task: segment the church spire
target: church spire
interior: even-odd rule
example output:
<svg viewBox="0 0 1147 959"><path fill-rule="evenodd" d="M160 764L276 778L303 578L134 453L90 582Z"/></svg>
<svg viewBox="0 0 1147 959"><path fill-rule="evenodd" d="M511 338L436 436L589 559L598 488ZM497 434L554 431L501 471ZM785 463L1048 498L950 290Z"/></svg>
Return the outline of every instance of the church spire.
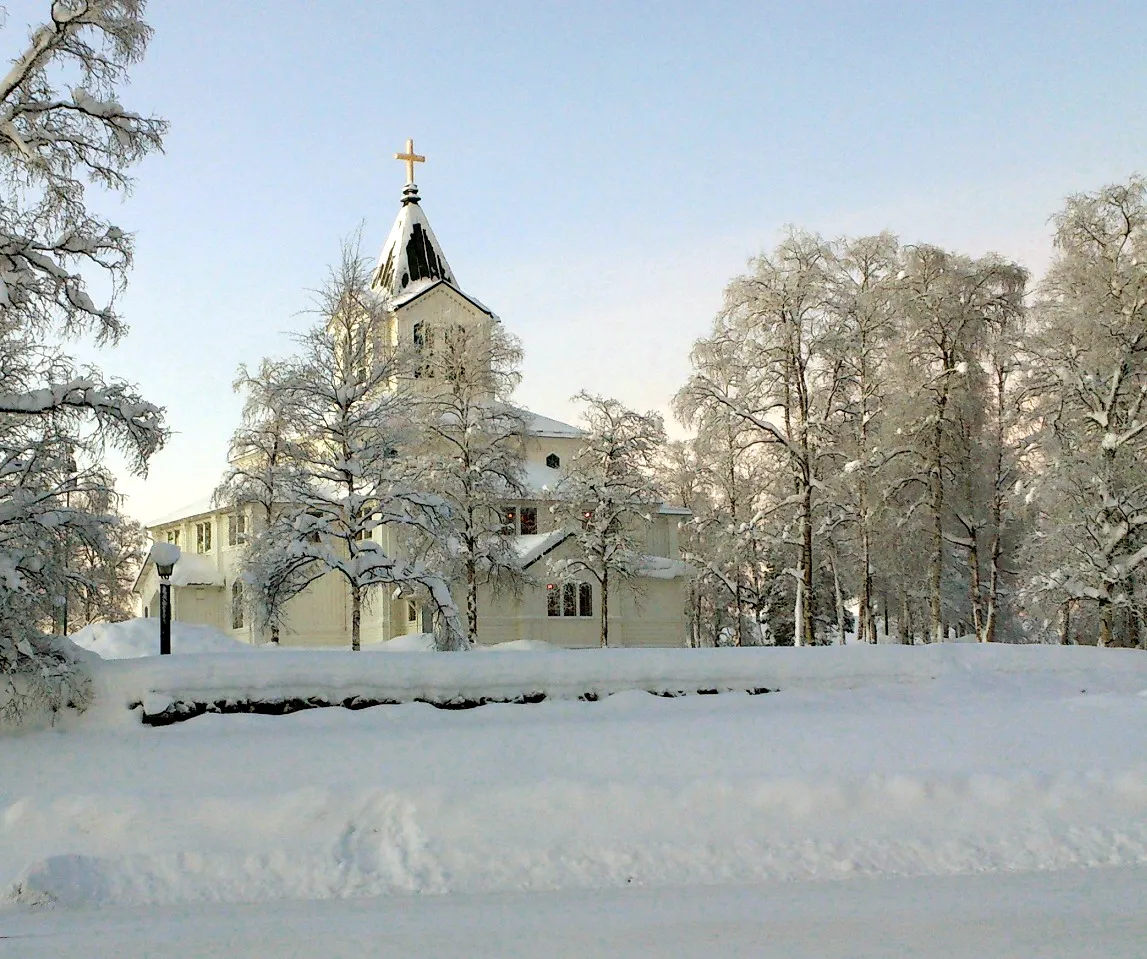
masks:
<svg viewBox="0 0 1147 959"><path fill-rule="evenodd" d="M403 190L400 210L383 248L372 286L395 296L412 291L414 287L441 279L455 286L454 277L421 207L418 188L414 180L414 164L425 162L425 157L414 153L413 139L407 139L405 153L396 153L393 157L406 163L406 184Z"/></svg>

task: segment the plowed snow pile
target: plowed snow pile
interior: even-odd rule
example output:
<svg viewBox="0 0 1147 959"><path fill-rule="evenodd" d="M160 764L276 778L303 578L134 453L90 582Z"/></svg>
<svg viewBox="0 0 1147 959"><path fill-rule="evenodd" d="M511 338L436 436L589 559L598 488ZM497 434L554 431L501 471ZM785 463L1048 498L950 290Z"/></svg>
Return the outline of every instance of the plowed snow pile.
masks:
<svg viewBox="0 0 1147 959"><path fill-rule="evenodd" d="M209 715L161 729L146 727L119 702L55 729L0 737L0 887L9 901L87 905L264 900L819 879L885 875L913 876L1147 863L1147 655L1135 651L1044 648L1004 650L961 648L758 650L757 674L775 693L664 698L622 691L597 702L559 701L444 711L419 703L358 710L316 709L283 716ZM508 651L474 666L499 672L561 670L592 652L546 654ZM230 660L248 675L260 657L211 657L213 676ZM370 669L406 669L397 655L370 662ZM650 652L651 669L664 670L665 652Z"/></svg>

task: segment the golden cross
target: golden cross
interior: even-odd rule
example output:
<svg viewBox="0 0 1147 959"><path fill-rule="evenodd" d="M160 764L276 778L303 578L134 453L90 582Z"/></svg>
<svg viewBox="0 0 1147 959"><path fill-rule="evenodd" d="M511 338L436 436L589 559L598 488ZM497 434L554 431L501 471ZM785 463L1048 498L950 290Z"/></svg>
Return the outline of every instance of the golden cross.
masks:
<svg viewBox="0 0 1147 959"><path fill-rule="evenodd" d="M406 139L406 153L395 153L394 159L405 161L406 167L407 185L414 184L414 164L425 162L425 156L421 156L414 153L414 145L412 139Z"/></svg>

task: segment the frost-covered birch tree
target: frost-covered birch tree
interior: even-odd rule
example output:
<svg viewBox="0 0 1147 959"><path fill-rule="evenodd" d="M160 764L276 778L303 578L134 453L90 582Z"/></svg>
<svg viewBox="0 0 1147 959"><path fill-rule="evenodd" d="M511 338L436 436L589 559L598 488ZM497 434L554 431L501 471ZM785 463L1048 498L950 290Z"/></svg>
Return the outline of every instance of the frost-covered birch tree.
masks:
<svg viewBox="0 0 1147 959"><path fill-rule="evenodd" d="M520 377L521 345L496 319L484 324L458 321L446 314L428 339L431 344L420 357L416 409L417 419L408 464L411 468L411 484L441 497L449 509L449 534L428 541L425 555L434 567L445 571L452 582L464 584L467 634L471 645L479 640L479 588L484 585L510 588L521 579L518 558L506 533L505 506L525 493L524 454L526 427L522 412L510 403Z"/></svg>
<svg viewBox="0 0 1147 959"><path fill-rule="evenodd" d="M107 378L95 368L80 368L58 345L63 338L91 333L99 343L113 343L127 330L117 307L133 256L130 234L89 210L87 188L126 194L132 184L127 171L144 156L161 148L165 122L129 111L117 100L131 66L142 58L152 31L142 19L144 4L138 0L58 0L45 4L45 22L33 28L0 82L0 326L0 604L0 670L54 669L63 656L43 640L67 591L68 571L60 565L72 545L107 548L102 532L112 519L69 502L109 492L100 460L109 445L121 449L130 467L140 472L166 436L160 409L142 398L131 386Z"/></svg>
<svg viewBox="0 0 1147 959"><path fill-rule="evenodd" d="M833 526L838 519L855 544L858 619L857 634L861 641L876 643L874 571L874 538L886 468L900 451L881 442L880 434L888 392L894 388L887 375L887 358L895 333L893 292L899 267L899 245L890 233L837 242L830 266L831 326L825 349L833 358L831 365L840 371L839 409L826 457L833 462L827 478L835 508L828 520Z"/></svg>
<svg viewBox="0 0 1147 959"><path fill-rule="evenodd" d="M441 497L412 489L401 459L409 444L414 402L406 388L410 363L389 337L387 304L370 289L370 269L350 243L319 294L319 324L299 339L300 355L288 363L275 383L292 418L297 438L291 444L284 501L268 533L258 562L273 595L282 600L330 573L346 581L351 603L351 649L360 650L362 611L371 597L380 587L421 588L434 609L439 648L468 649L465 632L444 576L417 560L402 555L399 548L403 533L414 532L437 540L449 535L449 507Z"/></svg>
<svg viewBox="0 0 1147 959"><path fill-rule="evenodd" d="M934 642L944 639L944 560L951 535L946 528L946 496L950 491L953 464L952 447L958 405L982 378L979 373L985 338L992 327L1002 328L1022 312L1027 274L1021 267L993 255L974 261L926 244L906 249L899 281L897 309L903 345L901 420L896 427L911 449L914 468L905 479L916 483L920 492L911 508L923 511L929 531L928 596L929 635Z"/></svg>
<svg viewBox="0 0 1147 959"><path fill-rule="evenodd" d="M827 265L832 253L820 237L793 231L773 253L753 259L751 272L733 280L725 292L725 306L715 321L712 334L696 343L692 353L694 372L676 399L677 408L687 425L711 409L722 409L756 434L757 442L775 447L790 477L789 492L776 504L793 510L795 530L789 535L796 552L795 642L799 645L813 643L814 537L815 490L821 486L817 464L827 420L836 408L836 383L826 383L823 347L828 331L829 286ZM831 380L839 374L835 369L827 374Z"/></svg>
<svg viewBox="0 0 1147 959"><path fill-rule="evenodd" d="M1033 593L1056 597L1066 617L1073 603L1096 610L1099 644L1147 645L1144 624L1144 565L1147 561L1147 205L1147 181L1137 177L1092 193L1073 196L1056 218L1056 257L1038 290L1033 319L1031 393L1041 422L1040 449L1044 475L1035 491L1041 525L1033 545Z"/></svg>
<svg viewBox="0 0 1147 959"><path fill-rule="evenodd" d="M230 521L236 525L236 537L245 540L242 566L246 588L244 593L252 602L257 621L267 625L273 645L279 642L282 617L286 600L297 591L291 578L284 581L273 566L267 567L263 561L275 555L275 544L269 540L273 533L277 510L287 497L295 462L293 441L298 435L291 403L292 394L286 381L289 365L265 358L255 372L241 365L233 388L245 394L241 423L231 439L228 469L214 495L215 503L234 507L236 514Z"/></svg>
<svg viewBox="0 0 1147 959"><path fill-rule="evenodd" d="M635 589L643 567L651 512L663 501L654 477L658 455L666 440L662 419L656 412L637 413L616 400L581 392L573 399L584 404L585 435L580 449L569 464L557 488L558 500L554 510L560 523L571 532L576 548L574 556L554 561L549 568L562 581L589 575L599 586L600 643L603 648L609 645L609 603L614 590Z"/></svg>

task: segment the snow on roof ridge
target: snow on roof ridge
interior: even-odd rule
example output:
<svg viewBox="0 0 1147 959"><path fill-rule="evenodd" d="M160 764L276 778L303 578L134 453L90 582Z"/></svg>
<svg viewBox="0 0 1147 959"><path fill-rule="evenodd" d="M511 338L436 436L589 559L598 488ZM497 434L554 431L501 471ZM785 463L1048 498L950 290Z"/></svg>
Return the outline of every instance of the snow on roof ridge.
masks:
<svg viewBox="0 0 1147 959"><path fill-rule="evenodd" d="M214 503L212 494L186 504L178 509L153 519L145 523L145 528L153 528L186 519L198 515L215 511L219 508Z"/></svg>
<svg viewBox="0 0 1147 959"><path fill-rule="evenodd" d="M527 419L527 431L532 435L578 438L584 435L584 431L578 427L553 418L536 413L524 407L516 408Z"/></svg>

